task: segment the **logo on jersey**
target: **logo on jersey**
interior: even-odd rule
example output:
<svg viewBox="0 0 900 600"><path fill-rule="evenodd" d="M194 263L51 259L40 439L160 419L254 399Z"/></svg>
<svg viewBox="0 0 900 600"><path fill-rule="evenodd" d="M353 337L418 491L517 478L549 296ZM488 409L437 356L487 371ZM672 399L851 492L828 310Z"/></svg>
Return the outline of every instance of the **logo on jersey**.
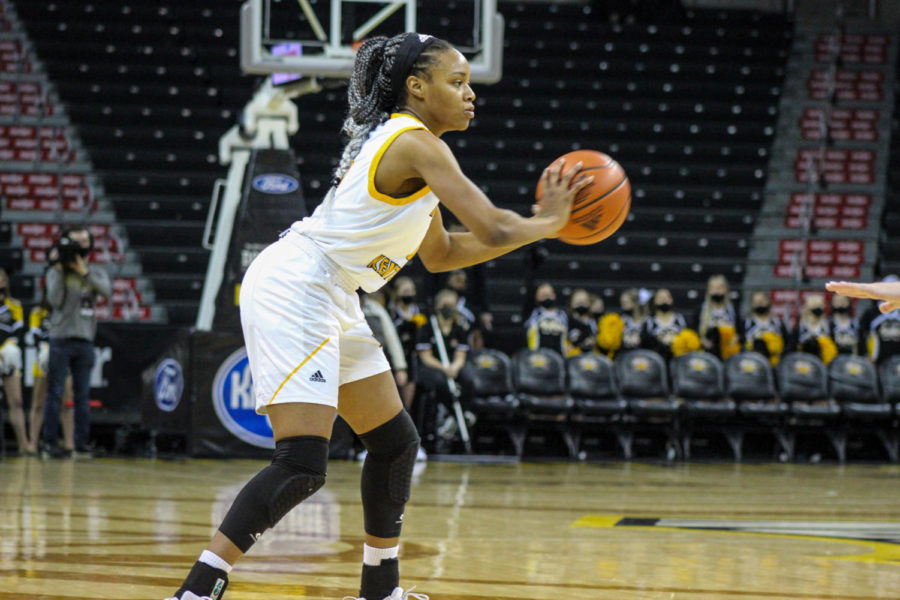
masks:
<svg viewBox="0 0 900 600"><path fill-rule="evenodd" d="M401 266L382 254L371 261L367 266L373 270L386 280L390 280L401 268Z"/></svg>
<svg viewBox="0 0 900 600"><path fill-rule="evenodd" d="M154 394L157 407L164 412L173 412L180 402L182 396L184 385L184 380L182 368L179 362L171 358L163 360L158 366L154 378Z"/></svg>
<svg viewBox="0 0 900 600"><path fill-rule="evenodd" d="M262 193L279 195L293 192L299 188L299 182L295 178L282 174L272 173L260 175L254 178L252 182L252 188Z"/></svg>
<svg viewBox="0 0 900 600"><path fill-rule="evenodd" d="M212 387L212 400L215 413L224 427L231 433L246 443L263 448L274 448L273 433L268 418L255 412L255 393L247 356L245 348L241 347L226 358L216 372Z"/></svg>
<svg viewBox="0 0 900 600"><path fill-rule="evenodd" d="M326 380L320 370L318 370L309 377L309 381L313 382L326 383Z"/></svg>

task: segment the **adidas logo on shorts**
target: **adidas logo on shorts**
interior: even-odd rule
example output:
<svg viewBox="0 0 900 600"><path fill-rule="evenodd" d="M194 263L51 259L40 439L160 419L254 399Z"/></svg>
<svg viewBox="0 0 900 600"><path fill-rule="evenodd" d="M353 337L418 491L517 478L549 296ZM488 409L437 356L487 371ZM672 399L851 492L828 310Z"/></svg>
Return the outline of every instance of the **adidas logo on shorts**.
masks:
<svg viewBox="0 0 900 600"><path fill-rule="evenodd" d="M326 380L319 369L309 377L309 381L314 382L320 382L325 384Z"/></svg>

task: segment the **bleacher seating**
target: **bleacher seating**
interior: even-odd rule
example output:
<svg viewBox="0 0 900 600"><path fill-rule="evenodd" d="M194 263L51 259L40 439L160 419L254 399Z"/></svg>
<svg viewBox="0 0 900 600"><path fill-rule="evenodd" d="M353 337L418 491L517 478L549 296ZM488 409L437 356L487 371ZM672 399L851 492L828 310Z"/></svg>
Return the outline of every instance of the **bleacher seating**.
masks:
<svg viewBox="0 0 900 600"><path fill-rule="evenodd" d="M476 351L470 356L465 371L466 387L472 397L470 408L479 416L472 435L498 442L492 432L502 431L511 442L511 451L522 457L530 437L553 433L565 442L564 457L590 458L597 446L616 446L625 460L634 458L636 436L649 436L666 443L669 458L691 459L693 441L699 437L720 436L729 446L736 461L743 460L746 434L765 434L772 442L773 455L787 462L795 458L799 437L816 436L828 441L837 461L845 462L852 447L849 442L852 437L880 444L888 461L900 461L900 430L897 418L900 407L879 391L889 385L900 359L883 366L879 377L866 359L841 355L826 368L816 356L802 353L787 354L784 366L773 369L765 358L753 352L739 353L723 363L710 353L696 352L676 357L667 365L660 355L643 349L623 354L614 362L603 356L584 354L564 360L552 350L521 351L512 359L499 350ZM566 364L562 372L551 367Z"/></svg>
<svg viewBox="0 0 900 600"><path fill-rule="evenodd" d="M610 297L637 283L669 285L677 302L696 299L703 279L720 271L740 283L749 237L759 207L792 24L781 17L751 12L691 11L681 23L609 24L588 5L503 2L499 8L507 21L504 78L498 85L476 87L478 117L467 134L446 136L466 172L501 206L527 212L539 171L557 155L575 148L595 148L615 156L633 179L634 210L619 236L599 246L582 249L549 242L550 258L537 275L565 288L584 284ZM193 322L205 264L198 237L214 179L224 172L216 161L216 144L250 96L255 81L240 74L237 57L238 3L127 1L97 0L88 4L17 2L17 8L100 175L105 192L125 226L154 286L171 290L171 274L177 274L177 291L156 296L174 322ZM342 142L337 134L344 111L344 92L339 87L299 99L301 131L294 139L305 195L315 203L324 193ZM517 329L521 303L521 251L493 262L490 272L496 327L507 332ZM465 39L461 26L433 11L419 11L420 28L451 39ZM146 227L149 220L173 234L154 237ZM171 245L179 259L163 260Z"/></svg>

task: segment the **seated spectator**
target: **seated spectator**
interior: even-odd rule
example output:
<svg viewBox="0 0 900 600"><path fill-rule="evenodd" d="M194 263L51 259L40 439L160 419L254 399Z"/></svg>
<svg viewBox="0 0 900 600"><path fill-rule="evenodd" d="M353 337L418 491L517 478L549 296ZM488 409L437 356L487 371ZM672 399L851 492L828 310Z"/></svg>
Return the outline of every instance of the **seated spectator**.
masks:
<svg viewBox="0 0 900 600"><path fill-rule="evenodd" d="M4 394L9 410L9 419L13 429L19 453L23 455L35 455L37 450L37 440L29 440L22 397L22 353L18 340L24 329L24 314L22 304L11 296L8 276L5 270L0 269L0 377ZM5 426L0 420L0 427Z"/></svg>
<svg viewBox="0 0 900 600"><path fill-rule="evenodd" d="M566 356L566 338L568 330L568 318L565 312L557 306L556 294L552 285L548 283L542 283L537 287L534 298L536 306L525 323L527 343L529 349L547 348L559 352L562 356Z"/></svg>
<svg viewBox="0 0 900 600"><path fill-rule="evenodd" d="M493 332L493 316L490 311L489 288L487 282L487 268L484 262L464 269L453 270L448 273L434 273L426 272L423 283L423 293L425 298L433 299L437 291L444 288L453 289L459 295L459 314L468 321L470 344L473 349L480 349L491 343L490 338ZM459 233L468 231L451 213L442 209L441 214L448 233Z"/></svg>
<svg viewBox="0 0 900 600"><path fill-rule="evenodd" d="M641 346L641 334L643 323L645 319L644 310L640 302L640 295L637 289L632 288L622 292L619 299L620 307L618 312L610 312L601 316L598 326L597 349L598 353L607 355L611 360L619 352L637 348Z"/></svg>
<svg viewBox="0 0 900 600"><path fill-rule="evenodd" d="M700 341L695 331L688 328L686 320L682 314L674 311L673 298L670 291L665 288L660 288L654 294L651 301L652 314L643 324L641 336L641 347L656 351L666 359L700 349Z"/></svg>
<svg viewBox="0 0 900 600"><path fill-rule="evenodd" d="M875 363L879 364L893 356L900 353L900 309L895 309L891 312L879 314L870 323L868 340L869 356Z"/></svg>
<svg viewBox="0 0 900 600"><path fill-rule="evenodd" d="M795 350L804 352L818 356L826 365L837 355L837 348L830 334L828 321L825 317L825 299L824 294L809 294L805 300L801 315L794 332L790 347Z"/></svg>
<svg viewBox="0 0 900 600"><path fill-rule="evenodd" d="M863 351L864 340L860 328L859 322L852 314L852 306L850 298L836 294L831 297L831 308L828 323L829 333L837 347L838 354L855 355L861 355Z"/></svg>
<svg viewBox="0 0 900 600"><path fill-rule="evenodd" d="M826 289L850 297L861 299L862 303L857 305L857 313L859 317L860 329L865 334L871 331L871 325L875 318L881 314L891 312L895 306L890 299L883 296L893 297L893 293L900 285L900 278L896 275L891 274L884 277L880 282L864 283L840 282L831 282L826 285Z"/></svg>
<svg viewBox="0 0 900 600"><path fill-rule="evenodd" d="M456 292L459 298L457 308L460 318L465 320L469 335L469 345L474 349L485 348L485 335L492 331L493 318L491 313L486 310L486 285L483 280L477 287L481 290L479 301L472 301L473 296L478 292L474 290L470 291L470 279L467 270L452 270L447 277L447 288ZM476 280L484 277L484 269L470 268Z"/></svg>
<svg viewBox="0 0 900 600"><path fill-rule="evenodd" d="M700 310L697 329L704 349L724 360L740 351L736 325L737 319L737 314L729 296L729 285L724 275L713 275L708 279L706 295Z"/></svg>
<svg viewBox="0 0 900 600"><path fill-rule="evenodd" d="M399 390L408 382L408 366L401 342L392 318L386 308L383 290L361 295L361 306L365 317L375 338L385 348L385 352Z"/></svg>
<svg viewBox="0 0 900 600"><path fill-rule="evenodd" d="M437 429L438 403L446 408L446 414L452 414L452 405L454 398L450 391L448 380L456 381L464 365L469 348L467 342L467 333L460 323L457 307L458 297L454 291L447 289L439 291L435 298L435 314L438 327L436 332L431 319L419 329L416 347L419 361L417 372L417 382L420 389L420 397L424 402L424 419L420 425L423 444L429 451L435 451L437 444ZM439 343L443 344L449 364L445 366L440 359Z"/></svg>
<svg viewBox="0 0 900 600"><path fill-rule="evenodd" d="M770 363L773 367L778 363L784 351L786 339L789 335L787 328L782 320L772 314L770 297L765 291L756 291L751 294L750 301L750 312L739 325L739 335L743 348L748 351L755 351L769 359Z"/></svg>
<svg viewBox="0 0 900 600"><path fill-rule="evenodd" d="M388 308L402 345L409 375L406 384L401 386L400 391L404 406L410 411L415 396L417 359L415 350L419 329L428 321L417 302L417 292L415 283L411 278L404 276L396 278L394 288L395 292L393 298L388 304Z"/></svg>
<svg viewBox="0 0 900 600"><path fill-rule="evenodd" d="M591 315L591 295L585 290L580 288L572 292L569 309L567 344L565 356L575 356L580 354L593 352L597 337L597 320Z"/></svg>
<svg viewBox="0 0 900 600"><path fill-rule="evenodd" d="M605 314L605 303L602 297L596 294L590 294L590 314L593 321L599 328L599 323L601 319Z"/></svg>

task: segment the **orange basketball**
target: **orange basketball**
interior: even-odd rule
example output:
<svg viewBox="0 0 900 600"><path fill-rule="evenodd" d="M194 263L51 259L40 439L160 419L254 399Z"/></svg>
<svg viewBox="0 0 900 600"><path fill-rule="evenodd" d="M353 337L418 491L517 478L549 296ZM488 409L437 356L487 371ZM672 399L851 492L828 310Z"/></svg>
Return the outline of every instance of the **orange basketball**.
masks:
<svg viewBox="0 0 900 600"><path fill-rule="evenodd" d="M631 191L629 179L621 166L608 155L592 150L577 150L559 157L566 161L561 172L566 173L579 160L583 165L573 181L592 175L595 179L579 192L574 200L569 220L565 227L559 231L559 240L574 245L587 245L599 242L614 234L624 222L629 212L631 203ZM536 192L536 198L540 200L543 184L539 181Z"/></svg>

